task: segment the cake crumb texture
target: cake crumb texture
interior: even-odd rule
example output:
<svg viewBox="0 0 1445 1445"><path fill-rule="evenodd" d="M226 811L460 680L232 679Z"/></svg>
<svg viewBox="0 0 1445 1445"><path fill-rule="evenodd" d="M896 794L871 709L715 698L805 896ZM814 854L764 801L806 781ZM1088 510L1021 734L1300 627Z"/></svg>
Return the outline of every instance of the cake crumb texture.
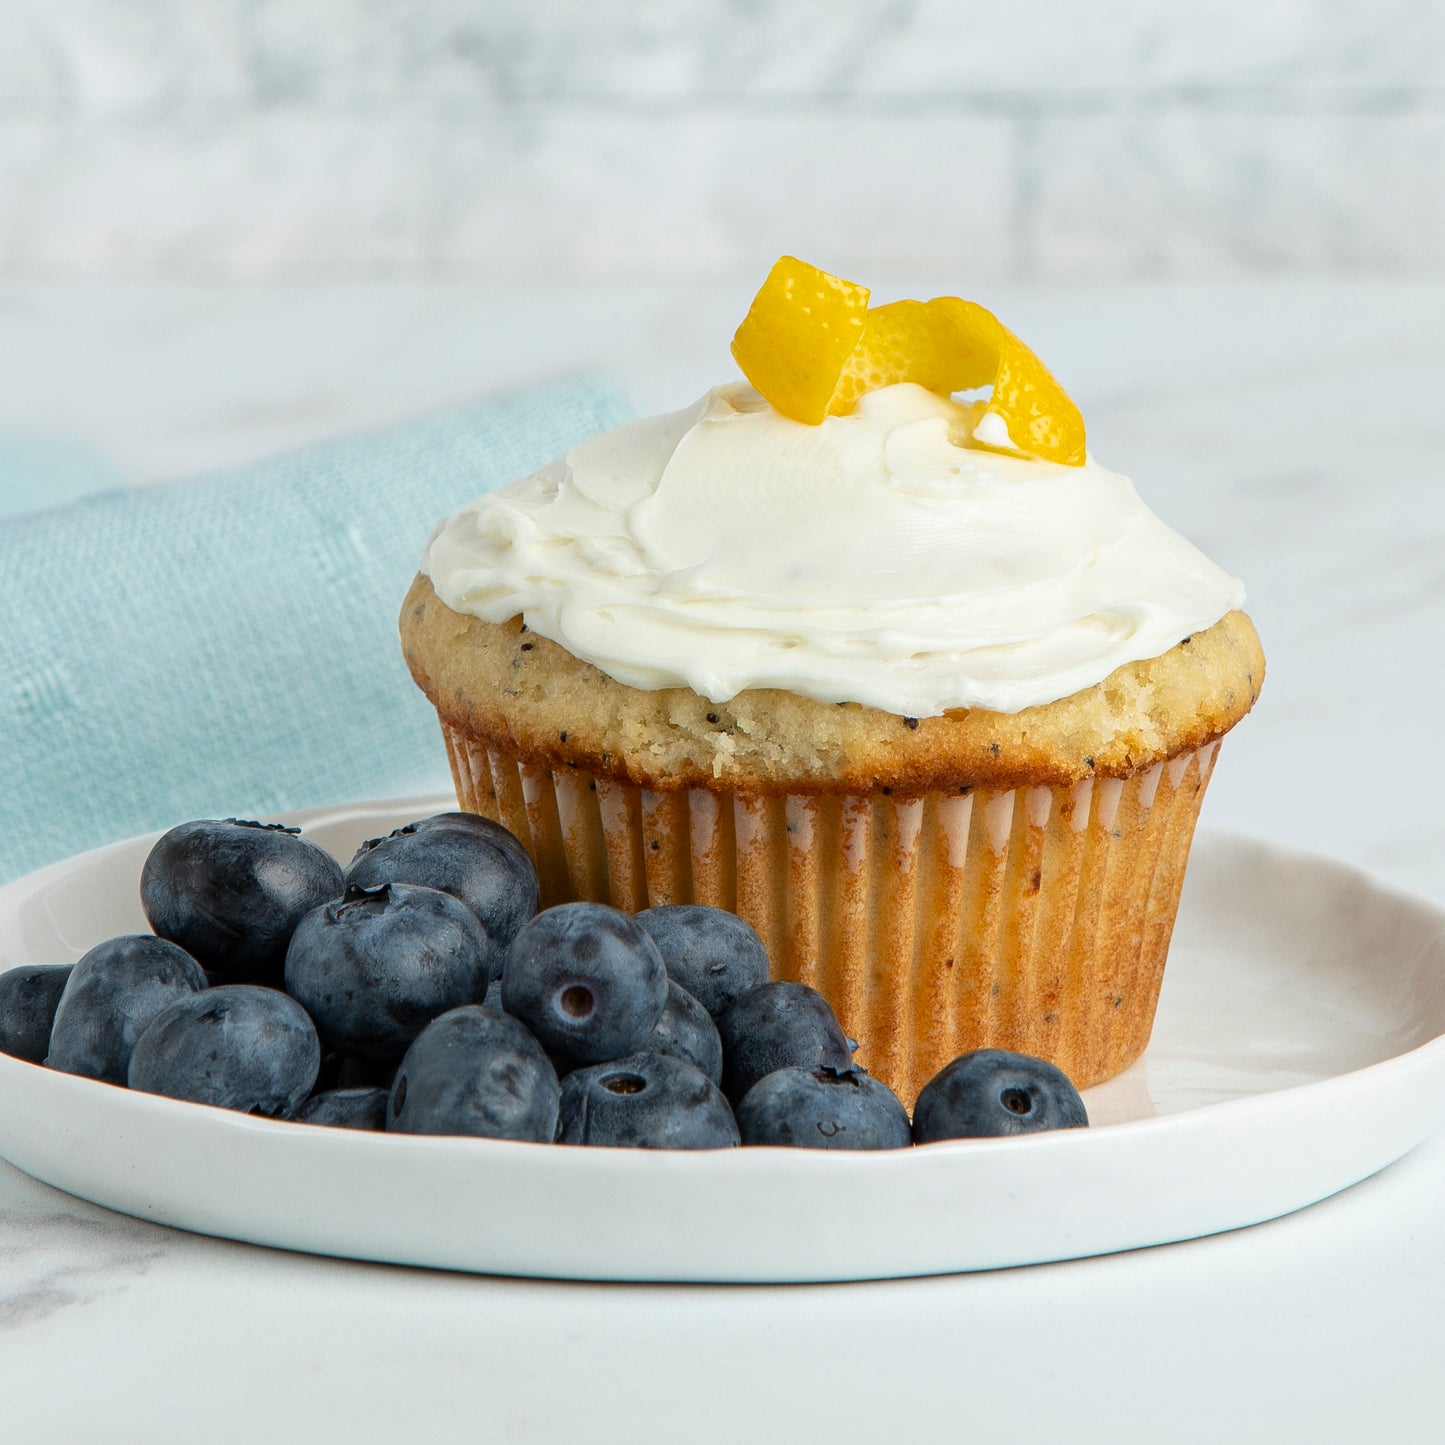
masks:
<svg viewBox="0 0 1445 1445"><path fill-rule="evenodd" d="M1128 777L1160 761L1214 742L1246 715L1258 697L1264 674L1263 652L1250 618L1237 610L1158 657L1122 665L1096 686L1016 715L964 708L934 718L911 719L853 703L831 704L776 689L748 690L719 705L683 687L646 691L630 688L525 627L520 616L496 625L452 610L438 598L426 576L417 576L404 602L400 624L403 651L413 676L447 725L526 760L662 791L683 788L739 788L764 794L876 792L904 796L954 789L1070 784L1091 777Z"/></svg>

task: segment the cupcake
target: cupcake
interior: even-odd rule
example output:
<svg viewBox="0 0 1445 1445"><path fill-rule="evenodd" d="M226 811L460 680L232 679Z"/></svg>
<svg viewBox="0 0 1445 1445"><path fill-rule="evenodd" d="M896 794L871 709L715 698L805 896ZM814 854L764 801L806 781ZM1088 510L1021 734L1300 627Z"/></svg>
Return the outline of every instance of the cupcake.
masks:
<svg viewBox="0 0 1445 1445"><path fill-rule="evenodd" d="M763 935L776 975L820 988L860 1046L858 1059L909 1102L942 1065L971 1047L1003 1047L1051 1059L1082 1088L1123 1070L1147 1045L1195 819L1223 737L1254 705L1265 668L1240 585L1147 510L1129 481L1088 457L1078 413L1036 358L986 311L953 298L870 309L863 290L784 257L759 295L733 346L748 381L720 385L686 410L621 426L441 523L401 612L402 646L414 678L437 709L461 805L506 824L533 853L545 905L583 897L628 909L693 901L735 910ZM961 401L958 392L990 384L987 401Z"/></svg>

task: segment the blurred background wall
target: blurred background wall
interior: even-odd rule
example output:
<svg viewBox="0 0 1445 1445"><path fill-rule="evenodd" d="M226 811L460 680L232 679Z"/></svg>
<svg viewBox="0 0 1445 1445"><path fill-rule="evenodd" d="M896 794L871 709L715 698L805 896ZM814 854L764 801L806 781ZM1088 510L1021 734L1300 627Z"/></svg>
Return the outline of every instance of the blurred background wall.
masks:
<svg viewBox="0 0 1445 1445"><path fill-rule="evenodd" d="M291 281L320 277L545 281L734 280L785 248L860 273L878 262L1000 281L1309 273L1440 274L1445 256L1445 6L1435 0L990 0L490 0L0 0L0 280L71 278Z"/></svg>

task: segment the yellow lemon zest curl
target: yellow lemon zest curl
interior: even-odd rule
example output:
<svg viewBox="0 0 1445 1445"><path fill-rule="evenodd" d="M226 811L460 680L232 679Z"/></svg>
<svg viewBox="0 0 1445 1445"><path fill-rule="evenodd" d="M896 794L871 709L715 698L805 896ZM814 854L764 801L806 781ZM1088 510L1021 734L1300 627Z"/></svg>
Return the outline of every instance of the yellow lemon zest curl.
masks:
<svg viewBox="0 0 1445 1445"><path fill-rule="evenodd" d="M847 415L864 393L901 382L913 382L942 395L993 386L987 409L1004 423L1013 451L1041 460L1079 467L1086 457L1085 426L1077 407L1035 354L982 305L955 297L939 297L926 302L906 300L870 309L868 289L833 275L787 255L775 263L733 339L732 353L747 379L779 413L814 426L828 415Z"/></svg>

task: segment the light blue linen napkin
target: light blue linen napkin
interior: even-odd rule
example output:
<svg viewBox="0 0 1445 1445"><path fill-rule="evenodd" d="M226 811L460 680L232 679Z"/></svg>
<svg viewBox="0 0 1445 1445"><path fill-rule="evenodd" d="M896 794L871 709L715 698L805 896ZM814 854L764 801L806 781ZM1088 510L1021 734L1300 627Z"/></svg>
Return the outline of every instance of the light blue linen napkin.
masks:
<svg viewBox="0 0 1445 1445"><path fill-rule="evenodd" d="M417 424L328 444L203 480L110 492L0 522L0 881L104 842L197 817L264 814L302 806L445 789L450 780L435 715L407 674L395 632L398 609L431 529L447 513L630 415L622 397L601 382L573 381L505 396Z"/></svg>

